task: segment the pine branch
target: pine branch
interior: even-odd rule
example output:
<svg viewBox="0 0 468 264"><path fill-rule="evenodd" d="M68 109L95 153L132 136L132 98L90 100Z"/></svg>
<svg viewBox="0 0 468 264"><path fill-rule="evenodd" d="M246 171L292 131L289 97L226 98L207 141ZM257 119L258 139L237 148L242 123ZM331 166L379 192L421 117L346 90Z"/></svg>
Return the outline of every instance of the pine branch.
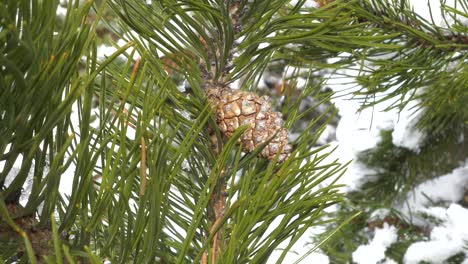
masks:
<svg viewBox="0 0 468 264"><path fill-rule="evenodd" d="M168 94L167 100L158 111L152 111L165 126L148 127L148 131L153 131L168 139L174 147L169 148L168 162L170 166L166 205L167 214L159 216L161 226L166 226L170 230L162 230L154 247L162 248L158 255L175 262L200 261L236 262L251 258L258 262L264 262L279 243L305 230L317 220L322 209L338 201L340 196L333 186L312 194L311 189L321 181L338 173L344 168L337 163L324 165L318 174L314 176L315 168L324 158L311 159L307 169L299 169L302 160L317 154L308 150L318 135L304 134L298 142L298 157L286 161L281 165L274 162L268 163L256 157L268 143L244 155L241 147L236 144L243 131L237 129L226 142L211 115L204 119L207 109L206 89L225 87L235 80L233 72L247 70L246 65L238 64L231 70L231 54L240 51L234 43L234 34L256 37L251 31L256 24L263 28L254 18L260 9L272 8L267 16L276 19L277 11L285 5L285 1L276 1L270 4L255 2L250 5L247 12L238 18L243 23L236 34L233 30L233 22L225 5L214 3L179 3L172 1L164 1L153 4L151 10L140 1L111 2L112 6L129 26L139 33L144 42L137 38L131 38L139 43L138 48L152 72L146 76L162 80L154 82L156 89ZM174 82L166 77L163 63L174 65L175 60L177 66L169 67L181 72L192 90L187 97L176 89ZM280 212L286 214L281 227L270 240L263 237L268 227ZM207 147L213 145L207 132L208 123L218 140L218 153ZM136 103L138 109L148 109L136 93L133 98L125 98L130 104ZM261 73L262 63L268 64L270 57L266 56L264 62L249 65L257 76ZM147 46L157 48L165 55L163 60L148 52ZM293 186L303 186L289 198L286 193ZM142 23L135 23L135 17L145 17ZM242 173L241 182L235 180L238 173ZM233 231L228 223L238 223ZM189 162L182 171L180 166L185 161ZM251 53L245 55L244 60L253 57ZM177 231L176 226L183 229L186 234ZM164 249L165 245L171 245L172 250ZM243 85L246 90L256 88ZM296 203L286 202L291 197ZM210 213L206 213L207 208L213 208ZM308 90L319 89L316 85ZM201 137L201 142L197 142L196 137ZM138 211L147 210L139 206ZM146 225L142 224L146 236ZM188 58L196 57L190 63ZM223 190L227 183L226 195ZM249 217L241 217L245 212ZM255 223L262 223L258 228ZM306 212L317 212L312 215ZM192 31L184 30L190 27Z"/></svg>
<svg viewBox="0 0 468 264"><path fill-rule="evenodd" d="M55 255L58 264L66 259L70 264L75 259L86 257L95 258L94 254L79 246L72 251L82 257L71 256L69 251L70 241L65 238L70 234L76 215L70 216L79 204L74 200L71 204L59 191L59 186L65 172L74 162L91 166L95 163L87 150L90 141L94 134L90 131L92 100L95 81L107 65L132 44L125 45L120 51L98 65L94 43L95 39L94 31L101 17L103 6L97 9L94 21L86 20L91 9L92 1L81 4L77 1L69 1L66 15L62 19L56 13L60 1L50 0L30 3L26 1L5 1L0 4L2 35L0 39L1 59L0 88L0 111L2 115L0 130L2 137L0 144L0 158L6 161L0 174L1 190L1 202L6 204L7 210L2 212L2 231L9 232L3 225L5 219L12 218L18 227L10 225L22 237L10 236L17 242L17 246L1 252L1 258L10 261L16 260L43 263L51 260L51 255ZM91 184L78 185L83 169L74 173L74 198L77 192L87 193L95 187ZM79 130L71 121L72 109L76 105L78 110ZM54 227L56 212L60 215L60 228ZM31 190L21 190L29 180L33 183ZM14 169L15 161L22 165L19 170ZM55 229L60 229L60 237ZM63 23L63 27L56 23ZM80 234L79 239L85 237ZM49 243L53 239L55 244Z"/></svg>
<svg viewBox="0 0 468 264"><path fill-rule="evenodd" d="M466 27L459 27L463 24L457 17L466 17L467 6L459 3L459 11L444 5L442 11L443 18L450 16L454 21L448 28L443 28L425 20L411 10L407 1L399 3L388 1L363 1L361 5L350 9L356 13L358 22L368 25L366 30L372 31L378 29L383 34L399 33L387 41L399 45L398 51L378 48L363 50L358 56L367 61L369 65L363 67L356 83L363 87L354 92L356 98L365 100L363 107L371 107L382 102L389 101L393 102L388 108L403 109L410 101L417 100L421 109L432 107L431 111L419 121L418 127L427 131L441 132L442 127L461 122L466 119L466 114L461 105L466 98L465 90L463 85L466 81L466 74L465 64L458 62L466 60L466 55L465 51L468 47L466 41ZM458 98L453 98L450 94L458 94Z"/></svg>
<svg viewBox="0 0 468 264"><path fill-rule="evenodd" d="M200 262L235 263L241 262L264 263L275 249L285 241L288 250L308 228L321 223L324 209L343 200L339 188L332 179L341 175L345 167L336 161L325 161L331 152L326 146L311 150L319 135L310 131L321 131L332 114L331 107L321 116L309 121L294 143L294 151L286 153L287 130L321 104L302 109L300 104L306 97L321 92L320 81L312 82L303 89L303 94L285 105L283 112L290 112L285 124L276 124L282 118L256 92L258 80L271 64L279 61L308 68L307 76L313 76L317 63L344 51L376 46L382 49L397 49L397 45L385 43L394 35L377 36L353 25L355 18L349 15L347 8L356 4L343 1L335 1L322 9L301 9L304 0L292 7L287 0L263 1L153 1L151 5L139 0L114 0L96 7L96 18L89 15L90 2L82 7L78 1L69 3L63 27L56 38L53 29L35 36L47 36L41 41L55 49L37 48L48 53L39 58L33 68L45 69L29 81L30 73L17 76L15 68L22 69L24 61L14 52L15 64L8 76L8 84L19 86L1 91L27 91L30 84L38 79L45 94L24 92L25 101L4 102L8 130L0 130L7 140L1 144L2 156L7 162L2 173L11 169L20 153L28 158L16 181L5 194L15 199L34 160L38 169L49 161L51 172L36 172L37 179L27 210L35 211L41 201L46 201L41 221L45 223L56 210L60 225L54 229L54 254L71 262L75 261L99 263L101 257L113 262L166 263ZM248 127L240 126L221 129L206 92L211 88L226 88L238 80L242 91L236 94L229 92L222 96L238 96L268 109L263 111L276 126L280 140L273 138L249 145L245 136ZM108 3L119 19L113 33L128 41L106 60L98 60L95 32ZM62 174L74 164L72 191L69 197L62 197L57 190ZM20 129L15 128L17 113L10 109L21 105L21 111L33 114L31 121L28 115L20 116L19 123L45 120ZM181 75L190 88L190 92L181 92L179 81L166 70ZM78 126L71 122L70 111L72 104L77 104ZM92 109L93 96L99 99L98 109ZM96 127L91 125L93 112L97 113ZM50 97L53 104L47 108L43 107ZM235 117L241 119L248 115L243 111ZM280 142L283 148L278 151L273 148ZM11 149L6 148L9 142L13 142ZM17 94L7 94L10 99ZM66 247L56 246L66 242Z"/></svg>

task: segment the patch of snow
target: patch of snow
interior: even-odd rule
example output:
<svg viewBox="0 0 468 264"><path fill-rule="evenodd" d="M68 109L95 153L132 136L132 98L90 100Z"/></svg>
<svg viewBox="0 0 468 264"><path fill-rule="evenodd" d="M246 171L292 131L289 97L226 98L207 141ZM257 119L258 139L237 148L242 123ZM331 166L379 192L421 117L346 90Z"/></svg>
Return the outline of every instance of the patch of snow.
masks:
<svg viewBox="0 0 468 264"><path fill-rule="evenodd" d="M461 7L460 3L457 4L458 0L443 0L445 1L435 0L422 1L418 0L410 0L409 2L415 13L422 17L431 23L433 19L435 25L448 28L452 26L455 22L453 17L454 13L445 11L442 4L451 8L457 9L460 11L464 12ZM468 24L468 18L458 15L455 18L463 24ZM432 18L430 17L432 13Z"/></svg>
<svg viewBox="0 0 468 264"><path fill-rule="evenodd" d="M22 189L20 197L19 202L22 206L26 206L27 203L32 190L33 185L34 169L34 162L22 187ZM11 169L6 177L5 182L5 186L9 186L13 181L16 177L20 171L20 167L15 166ZM44 174L45 176L48 172L48 167L44 167Z"/></svg>
<svg viewBox="0 0 468 264"><path fill-rule="evenodd" d="M270 42L262 42L259 44L257 49L260 50L268 47L269 45L270 47ZM276 32L271 32L273 33L268 34L265 39L267 40L271 38L274 38L276 36Z"/></svg>
<svg viewBox="0 0 468 264"><path fill-rule="evenodd" d="M353 68L342 70L332 73L326 83L327 87L333 90L336 94L332 102L339 111L341 118L336 129L336 136L338 148L333 157L338 159L342 162L352 161L345 175L340 179L340 183L348 184L348 190L351 191L359 189L363 183L375 180L369 176L377 171L369 168L357 161L358 154L362 152L376 147L381 141L381 132L387 130L392 130L393 142L396 146L407 148L414 151L418 151L425 134L413 127L422 113L414 110L418 102L414 101L407 104L407 106L400 111L390 107L395 101L389 100L380 103L372 107L361 109L363 99L354 98L352 93L362 89L357 84L356 76L359 76L359 64ZM380 98L386 94L376 94L376 98ZM328 63L332 63L338 59L331 59ZM372 67L370 64L365 67ZM393 88L390 92L398 88Z"/></svg>
<svg viewBox="0 0 468 264"><path fill-rule="evenodd" d="M413 223L422 226L427 224L425 220L416 215L423 211L423 208L434 202L444 201L447 202L456 202L462 199L465 189L468 184L468 159L464 164L450 173L425 182L417 186L408 196L404 205L402 205L397 209L405 215L408 219L412 219ZM429 196L431 200L427 200Z"/></svg>
<svg viewBox="0 0 468 264"><path fill-rule="evenodd" d="M230 88L234 90L239 90L241 86L241 81L238 79L235 80L235 81L229 84L229 88Z"/></svg>
<svg viewBox="0 0 468 264"><path fill-rule="evenodd" d="M328 256L324 255L323 253L317 252L312 252L303 259L302 259L300 263L304 263L304 264L308 263L321 264L326 264L330 263ZM293 263L303 256L305 254L289 251L286 255L284 259L283 263ZM272 261L270 261L271 257L270 258L267 262L267 264L271 264L276 263L276 260ZM283 252L276 253L276 251L274 251L271 256L278 254L277 259L281 254Z"/></svg>
<svg viewBox="0 0 468 264"><path fill-rule="evenodd" d="M383 219L391 213L389 209L385 208L381 208L383 209L378 209L372 212L370 216L370 219Z"/></svg>
<svg viewBox="0 0 468 264"><path fill-rule="evenodd" d="M56 12L57 16L66 16L67 12L67 8L63 7L60 5L58 5Z"/></svg>
<svg viewBox="0 0 468 264"><path fill-rule="evenodd" d="M98 58L100 59L104 59L110 56L117 50L114 46L106 45L102 45L97 48Z"/></svg>
<svg viewBox="0 0 468 264"><path fill-rule="evenodd" d="M113 46L107 45L102 45L98 47L97 50L98 59L102 61L109 57L117 51L117 48ZM116 43L118 47L125 45L128 42L124 41L126 40L120 39ZM119 57L126 60L126 57L122 53ZM137 58L139 56L138 54Z"/></svg>
<svg viewBox="0 0 468 264"><path fill-rule="evenodd" d="M59 186L59 191L61 195L67 196L71 196L73 189L73 182L75 175L76 168L74 163L72 163L63 173L61 176ZM65 159L69 158L66 154Z"/></svg>
<svg viewBox="0 0 468 264"><path fill-rule="evenodd" d="M468 254L468 249L466 249L466 241L468 241L468 230L466 227L466 223L468 223L468 210L457 204L451 204L442 217L443 223L436 227L435 226L431 232L430 241L425 241L413 243L407 250L404 257L404 264L416 264L425 261L431 263L442 263L449 258L461 252ZM440 214L440 212L436 212L435 214ZM440 207L435 210L439 211Z"/></svg>
<svg viewBox="0 0 468 264"><path fill-rule="evenodd" d="M394 144L414 150L417 149L424 136L420 131L413 127L421 115L421 111L415 111L414 108L418 103L417 101L412 101L404 108L399 113L398 109L388 109L393 102L390 100L382 102L373 107L361 109L362 101L352 97L351 92L357 91L361 88L355 86L356 81L354 76L358 75L357 69L352 70L346 70L331 76L326 85L339 95L332 99L332 101L339 111L341 118L337 128L337 138L340 143L345 142L349 142L351 149L355 152L361 152L373 148L379 143L381 139L380 135L382 130L394 130L393 136L396 137ZM376 97L379 98L387 94L377 94Z"/></svg>
<svg viewBox="0 0 468 264"><path fill-rule="evenodd" d="M319 6L317 2L317 1L312 0L309 0L305 1L305 2L302 7L305 8L318 8ZM290 3L292 5L296 5L298 2L298 0L291 0Z"/></svg>
<svg viewBox="0 0 468 264"><path fill-rule="evenodd" d="M295 77L302 74L307 74L310 72L310 68L303 67L299 67L288 65L287 65L283 73L284 78L288 78Z"/></svg>
<svg viewBox="0 0 468 264"><path fill-rule="evenodd" d="M283 263L293 263L306 254L316 245L310 243L312 237L322 233L325 231L325 228L320 226L309 228L286 254ZM305 257L300 263L328 264L330 262L328 256L322 253L317 249ZM274 250L267 261L267 264L271 264L275 263L280 257L283 253L283 249L288 245L290 241L286 240L279 245L278 249ZM280 221L282 219L278 219L278 226Z"/></svg>
<svg viewBox="0 0 468 264"><path fill-rule="evenodd" d="M398 264L398 262L396 262L396 261L392 259L387 258L382 262L379 264Z"/></svg>
<svg viewBox="0 0 468 264"><path fill-rule="evenodd" d="M374 113L364 110L360 114L355 111L341 111L341 108L339 114L342 116L336 129L336 137L339 142L348 145L354 153L361 152L376 147L381 140L380 134L382 129L387 129L391 127L391 118L388 113L384 112L378 113Z"/></svg>
<svg viewBox="0 0 468 264"><path fill-rule="evenodd" d="M302 89L307 85L307 81L306 79L302 77L297 77L295 81L297 82L296 85L296 89L302 90L300 89Z"/></svg>
<svg viewBox="0 0 468 264"><path fill-rule="evenodd" d="M336 134L336 130L334 126L329 124L327 124L317 140L317 144L322 145L324 145L331 141L332 140L329 140L334 138ZM297 139L297 136L296 137Z"/></svg>
<svg viewBox="0 0 468 264"><path fill-rule="evenodd" d="M423 133L415 127L416 124L419 120L423 113L423 111L416 111L412 108L417 106L417 101L411 101L399 114L400 120L395 123L394 129L392 133L392 143L396 146L403 147L411 150L418 153L420 149L420 145L425 137L425 134Z"/></svg>
<svg viewBox="0 0 468 264"><path fill-rule="evenodd" d="M380 261L385 260L385 252L387 248L397 241L397 230L394 226L390 226L385 222L384 225L381 229L376 229L374 237L370 243L366 245L361 245L352 253L353 261L359 264L374 264Z"/></svg>

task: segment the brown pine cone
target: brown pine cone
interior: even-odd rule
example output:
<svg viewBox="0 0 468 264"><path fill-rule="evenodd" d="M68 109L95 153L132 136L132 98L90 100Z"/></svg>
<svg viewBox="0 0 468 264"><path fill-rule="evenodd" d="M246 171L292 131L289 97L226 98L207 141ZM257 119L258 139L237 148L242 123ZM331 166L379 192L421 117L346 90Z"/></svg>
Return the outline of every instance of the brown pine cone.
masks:
<svg viewBox="0 0 468 264"><path fill-rule="evenodd" d="M283 121L280 113L272 111L269 101L267 96L260 97L255 93L236 90L232 90L228 88L210 88L207 93L209 101L216 113L216 120L220 130L226 137L230 138L238 127L245 125L250 126L240 138L240 143L244 151L250 152L260 145L272 139L266 147L262 151L259 155L272 161L280 151L278 159L281 163L290 156L291 146L288 142L288 132L283 126Z"/></svg>

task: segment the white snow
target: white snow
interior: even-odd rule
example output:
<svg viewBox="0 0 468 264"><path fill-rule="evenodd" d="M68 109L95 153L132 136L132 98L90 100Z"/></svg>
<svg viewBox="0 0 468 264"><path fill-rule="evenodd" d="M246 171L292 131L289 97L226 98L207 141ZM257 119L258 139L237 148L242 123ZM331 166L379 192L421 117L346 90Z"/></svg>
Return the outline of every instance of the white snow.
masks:
<svg viewBox="0 0 468 264"><path fill-rule="evenodd" d="M425 135L414 126L423 113L416 110L418 101L411 101L401 112L397 109L387 110L392 102L385 102L377 105L373 108L369 108L359 111L360 101L352 97L350 93L359 89L355 77L361 74L357 68L339 71L331 75L326 85L340 95L333 99L333 102L338 109L341 116L336 132L337 141L330 144L338 146L332 158L338 158L341 162L352 161L339 183L346 183L348 191L358 190L363 183L374 180L364 176L376 172L355 160L360 152L376 147L375 146L381 141L380 134L382 130L392 130L392 143L396 146L408 149L417 153ZM449 257L462 251L468 239L466 234L468 219L464 216L467 210L458 205L454 204L448 209L441 207L428 207L433 202L457 202L462 198L465 190L464 186L468 186L468 165L464 164L453 172L422 184L416 187L402 204L396 204L395 208L402 211L405 216L416 224L425 226L429 224L421 218L421 213L443 220L443 224L433 227L430 241L416 243L411 246L405 256L405 263L418 263L423 260L432 263L440 263ZM367 245L362 245L353 253L353 260L357 263L396 263L395 261L387 258L384 254L386 248L397 239L396 232L389 231L381 233L378 229L373 240ZM413 5L420 15L424 12L425 1L411 1ZM435 12L436 19L435 24L444 26L439 12ZM388 212L382 211L375 215L384 215ZM381 93L377 97L386 95ZM364 65L369 68L373 65ZM333 64L333 59L328 62ZM448 6L452 4L447 1Z"/></svg>
<svg viewBox="0 0 468 264"><path fill-rule="evenodd" d="M428 223L417 214L420 212L424 212L424 208L434 202L456 202L462 199L465 190L465 186L468 186L468 159L464 164L450 173L425 182L415 187L413 191L408 196L405 203L397 207L407 218L412 220L414 224L420 225L422 226ZM427 197L431 197L429 201Z"/></svg>
<svg viewBox="0 0 468 264"><path fill-rule="evenodd" d="M454 24L453 13L449 13L444 10L442 4L462 11L460 5L459 0L446 0L442 1L438 0L423 0L425 1L417 0L409 0L410 5L417 14L423 18L431 23L433 20L435 25L443 27L449 27ZM455 19L459 20L463 25L468 25L468 17L464 17L458 14Z"/></svg>
<svg viewBox="0 0 468 264"><path fill-rule="evenodd" d="M359 111L361 101L351 98L349 93L359 88L356 84L356 76L360 75L359 65L354 69L350 69L333 73L326 85L340 94L332 100L339 111L341 118L336 130L336 141L330 143L331 147L337 147L336 151L326 160L334 160L338 158L341 162L352 161L344 176L340 179L340 183L346 183L348 191L359 189L365 182L374 179L364 176L376 172L355 160L360 152L376 147L381 140L380 133L384 130L392 130L392 141L394 145L418 152L419 146L425 135L414 127L419 117L423 113L414 110L418 102L414 101L400 112L396 110L385 111L390 103L383 103L376 106ZM409 195L404 203L394 206L416 225L432 227L429 240L413 243L408 249L404 257L404 264L418 263L425 261L432 263L440 263L457 253L463 252L468 255L466 247L468 239L468 210L455 203L463 197L465 191L464 186L468 186L468 160L450 173L418 185ZM384 253L387 248L398 240L397 229L385 223L382 228L376 229L373 237L369 244L359 246L353 254L353 260L359 264L387 263L392 264L397 262L387 258ZM440 0L429 0L429 6L427 1L415 0L409 0L415 12L427 20L431 22L430 5L435 25L446 27L454 22L453 18L446 16L447 22L442 17ZM310 237L324 231L319 226L308 230L287 254L285 263L292 263L310 250L313 246ZM71 193L71 181L74 175L74 169L72 165L65 173L60 182L60 192L66 194ZM301 263L329 263L328 257L319 252L313 252ZM117 49L112 46L100 46L98 50L99 58L103 59L113 54ZM275 263L288 241L285 241L269 258L268 263ZM420 216L421 212L442 221L440 225L432 225ZM432 202L446 202L451 203L448 208L431 206ZM374 218L388 214L387 209L373 213ZM304 7L317 7L317 2L309 0L305 3ZM66 14L66 8L58 6L57 13L62 16ZM468 18L456 16L463 24L468 25ZM456 0L447 0L444 4L453 7ZM178 233L184 233L183 228L174 225ZM125 45L125 40L119 40L116 45ZM15 165L12 174L18 171L19 166ZM266 47L269 43L261 43L260 47ZM179 41L179 36L170 36ZM292 0L290 4L295 4L298 0ZM146 0L146 4L150 5L152 1ZM303 80L300 80L299 86L303 86ZM164 54L159 50L155 50L160 55ZM462 263L468 264L468 259ZM2 170L4 164L0 163ZM328 62L333 64L333 59ZM238 86L237 82L232 86Z"/></svg>
<svg viewBox="0 0 468 264"><path fill-rule="evenodd" d="M324 145L331 141L329 140L333 138L336 136L336 128L333 126L329 124L327 124L317 140L317 144L320 145Z"/></svg>
<svg viewBox="0 0 468 264"><path fill-rule="evenodd" d="M98 59L102 61L103 60L112 55L117 51L117 48L115 46L105 45L100 45L97 49ZM127 43L125 40L121 39L119 39L116 44L116 45L121 46L125 45ZM118 56L123 59L126 59L125 55L122 54Z"/></svg>
<svg viewBox="0 0 468 264"><path fill-rule="evenodd" d="M408 249L405 254L404 259L404 264L416 264L425 261L431 263L440 263L456 254L463 252L468 255L468 249L465 247L468 240L468 230L467 226L468 220L468 210L457 204L451 204L449 208L445 210L445 214L439 218L443 223L433 228L430 237L430 241L425 241L413 243ZM435 208L436 212L435 215L440 215L439 208Z"/></svg>
<svg viewBox="0 0 468 264"><path fill-rule="evenodd" d="M419 130L415 127L417 122L422 115L424 111L417 111L412 108L417 106L417 102L411 101L399 114L399 118L404 121L401 122L397 121L393 129L392 136L392 142L394 145L412 150L419 153L420 147L419 147L425 136L426 135Z"/></svg>
<svg viewBox="0 0 468 264"><path fill-rule="evenodd" d="M386 217L386 216L390 214L390 210L385 208L381 208L383 209L378 209L372 212L371 216L369 217L372 219L382 219Z"/></svg>
<svg viewBox="0 0 468 264"><path fill-rule="evenodd" d="M306 264L308 263L321 264L329 264L329 257L319 252L312 252L298 263L302 263ZM303 252L289 251L286 255L283 261L285 264L291 263L291 264L295 262L301 258L307 252ZM275 263L282 253L281 251L274 251L267 262L272 264Z"/></svg>
<svg viewBox="0 0 468 264"><path fill-rule="evenodd" d="M356 250L352 255L353 261L359 264L374 264L380 261L385 259L385 252L387 248L397 241L397 230L394 226L390 226L385 222L383 227L375 230L375 234L372 240L369 244L359 246Z"/></svg>
<svg viewBox="0 0 468 264"><path fill-rule="evenodd" d="M303 6L305 8L315 8L319 7L319 6L317 2L313 0L309 0L305 1L305 2ZM296 0L291 0L290 3L291 5L295 5L300 1Z"/></svg>
<svg viewBox="0 0 468 264"><path fill-rule="evenodd" d="M399 263L394 260L389 258L386 258L385 260L380 263L381 264L397 264Z"/></svg>
<svg viewBox="0 0 468 264"><path fill-rule="evenodd" d="M361 88L356 85L356 77L359 73L357 65L356 68L339 71L331 75L326 85L338 94L331 100L338 109L341 117L336 129L336 142L331 142L332 145L337 145L338 147L332 158L337 158L342 162L352 161L345 175L340 179L340 183L346 184L348 191L358 190L364 183L375 179L367 175L377 172L356 161L358 154L362 152L376 147L381 141L381 131L393 130L392 135L393 145L409 149L415 152L419 152L419 146L425 135L414 126L422 112L414 110L419 101L413 101L400 111L397 109L388 109L393 102L391 100L380 103L373 107L361 109L362 101L352 97L351 92L356 91ZM378 98L386 94L378 94ZM330 64L334 61L330 59Z"/></svg>
<svg viewBox="0 0 468 264"><path fill-rule="evenodd" d="M32 190L33 185L34 169L34 163L33 163L27 177L25 182L24 183L20 197L19 202L24 207L27 203ZM16 160L15 164L6 177L5 182L5 186L9 186L15 178L20 171L21 167L20 163L22 163L22 159L20 156L20 158ZM44 174L45 176L48 172L49 168L45 166L44 170ZM3 171L3 164L1 164Z"/></svg>
<svg viewBox="0 0 468 264"><path fill-rule="evenodd" d="M293 263L309 252L315 245L311 243L311 237L318 235L324 232L325 230L323 226L317 226L308 229L303 235L294 245L288 252L285 257L283 263ZM306 263L327 264L329 263L329 258L317 249L311 253L300 262L306 264ZM283 249L286 247L290 240L286 240L278 246L276 250L272 252L267 262L269 264L277 263L276 262L283 253ZM278 224L275 226L279 225L280 219L275 220ZM274 227L275 223L270 226Z"/></svg>
<svg viewBox="0 0 468 264"><path fill-rule="evenodd" d="M57 15L60 16L66 16L67 12L67 8L63 7L60 5L58 5L56 12Z"/></svg>

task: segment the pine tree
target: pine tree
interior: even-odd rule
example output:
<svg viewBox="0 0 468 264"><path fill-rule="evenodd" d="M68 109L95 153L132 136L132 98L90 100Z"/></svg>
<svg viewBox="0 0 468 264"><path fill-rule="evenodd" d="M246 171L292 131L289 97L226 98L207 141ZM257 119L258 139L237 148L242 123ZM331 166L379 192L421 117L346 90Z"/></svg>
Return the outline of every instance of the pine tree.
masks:
<svg viewBox="0 0 468 264"><path fill-rule="evenodd" d="M457 141L461 133L466 135L467 67L468 29L459 18L467 16L468 4L460 0L456 9L443 6L451 28L440 28L416 15L406 1L386 0L317 1L318 6L312 7L305 1L274 0L270 1L217 0L185 1L168 0L154 1L130 0L68 1L64 18L57 16L58 0L7 0L0 3L0 181L0 259L6 262L73 263L80 262L101 263L106 259L114 263L265 263L275 249L284 249L278 263L292 263L285 255L310 226L330 224L330 231L312 240L336 263L350 261L353 250L368 237L362 229L376 223L369 218L375 208L388 208L421 181L452 169L466 156L466 148ZM371 166L386 168L378 178L344 200L336 180L345 170L344 161L326 161L332 151L327 145L317 146L319 135L336 114L329 100L334 95L324 89L327 73L362 66L355 83L363 88L354 92L354 96L364 101L364 108L392 100L391 108L402 109L414 99L425 113L417 125L427 136L419 154L392 146L388 132L384 132L380 147L362 155L361 159ZM389 253L399 260L410 242L426 234L396 215L392 220L415 236L393 247ZM260 89L260 82L269 71L280 71L281 81L273 92ZM97 49L101 43L112 44L117 51L102 59ZM71 194L59 193L60 183L71 181ZM331 216L324 209L341 202L341 210ZM306 80L303 86L298 85L298 79ZM294 69L292 74L285 74L287 68Z"/></svg>
<svg viewBox="0 0 468 264"><path fill-rule="evenodd" d="M327 101L330 95L320 93L320 82L311 82L296 98L280 108L265 98L255 89L264 70L276 61L306 68L309 77L317 70L311 66L315 59L336 54L331 43L339 39L335 32L350 24L348 18L333 23L334 11L302 8L303 0L293 5L286 1L106 1L68 2L63 20L55 15L60 1L48 0L34 2L13 0L0 3L1 19L1 159L3 163L0 176L1 190L0 209L1 260L9 262L18 261L36 263L114 262L159 263L263 263L283 241L286 248L278 262L283 262L287 252L309 227L333 220L323 218L324 209L343 200L335 181L345 168L337 161L329 163L323 161L332 151L326 147L313 148L319 133L310 133L309 129L322 130L330 114L303 121L308 126L294 141L288 142L288 130L315 108L301 109L301 101L308 96L321 94L321 101ZM236 100L241 108L250 102L254 105L255 122L229 125L228 115ZM125 41L108 59L100 60L97 46L109 31L111 38L116 36ZM305 53L312 36L323 36L317 51ZM59 184L71 177L71 195L59 193ZM226 92L219 98L208 97L208 91L221 91L231 86L240 90ZM328 30L315 19L327 19L334 24ZM235 120L242 120L252 114L243 108ZM289 115L284 123L276 109ZM30 181L32 186L29 194L22 191ZM249 145L247 133L252 133L253 144ZM181 91L181 79L189 91ZM263 119L268 133L262 134ZM324 186L318 186L328 179L334 179ZM223 130L223 122L231 127Z"/></svg>

